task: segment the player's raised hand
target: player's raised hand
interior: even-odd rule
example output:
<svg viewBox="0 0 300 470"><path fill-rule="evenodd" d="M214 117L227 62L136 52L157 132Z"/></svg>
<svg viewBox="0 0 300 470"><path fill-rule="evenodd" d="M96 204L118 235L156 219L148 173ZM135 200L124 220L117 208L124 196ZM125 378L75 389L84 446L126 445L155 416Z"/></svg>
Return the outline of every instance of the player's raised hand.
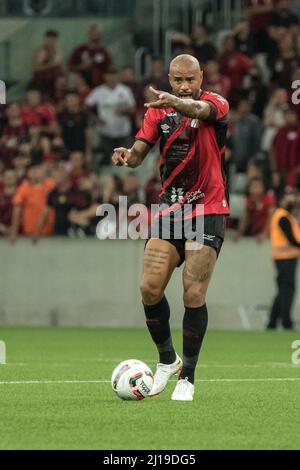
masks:
<svg viewBox="0 0 300 470"><path fill-rule="evenodd" d="M157 101L148 103L145 103L144 106L149 109L150 108L157 108L155 109L174 107L176 103L177 98L173 95L167 92L157 90L151 86L150 85L149 89L158 99Z"/></svg>
<svg viewBox="0 0 300 470"><path fill-rule="evenodd" d="M112 157L112 161L115 166L128 166L128 165L130 161L131 154L130 150L122 147L120 148L115 148Z"/></svg>

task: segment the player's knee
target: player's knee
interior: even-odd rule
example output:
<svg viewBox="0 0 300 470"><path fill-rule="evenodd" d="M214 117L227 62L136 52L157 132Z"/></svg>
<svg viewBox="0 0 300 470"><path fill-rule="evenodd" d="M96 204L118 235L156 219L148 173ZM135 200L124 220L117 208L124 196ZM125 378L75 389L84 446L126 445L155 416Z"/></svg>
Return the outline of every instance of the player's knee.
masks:
<svg viewBox="0 0 300 470"><path fill-rule="evenodd" d="M148 280L143 280L140 285L140 289L142 297L143 302L147 305L154 305L160 301L163 296L163 291L160 285L155 283Z"/></svg>
<svg viewBox="0 0 300 470"><path fill-rule="evenodd" d="M205 291L199 283L193 283L185 288L184 290L183 299L184 304L186 307L195 308L204 305L206 301L205 296Z"/></svg>

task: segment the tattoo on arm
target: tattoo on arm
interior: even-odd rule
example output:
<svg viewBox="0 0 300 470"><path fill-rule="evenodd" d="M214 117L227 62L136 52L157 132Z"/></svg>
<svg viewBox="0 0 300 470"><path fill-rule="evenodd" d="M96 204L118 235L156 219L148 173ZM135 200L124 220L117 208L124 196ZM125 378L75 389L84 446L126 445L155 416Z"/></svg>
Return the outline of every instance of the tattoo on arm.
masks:
<svg viewBox="0 0 300 470"><path fill-rule="evenodd" d="M175 107L180 114L187 117L203 120L208 118L210 113L210 108L209 104L203 101L198 101L191 99L178 99L178 100Z"/></svg>

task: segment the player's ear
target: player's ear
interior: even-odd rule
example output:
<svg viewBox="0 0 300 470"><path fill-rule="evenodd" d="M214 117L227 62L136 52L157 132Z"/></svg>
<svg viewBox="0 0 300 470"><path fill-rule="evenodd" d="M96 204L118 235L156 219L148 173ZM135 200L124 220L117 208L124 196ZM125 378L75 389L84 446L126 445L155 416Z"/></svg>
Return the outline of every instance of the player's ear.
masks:
<svg viewBox="0 0 300 470"><path fill-rule="evenodd" d="M201 87L203 80L203 70L200 70L200 87Z"/></svg>
<svg viewBox="0 0 300 470"><path fill-rule="evenodd" d="M172 88L172 81L171 76L169 73L168 76L169 82Z"/></svg>

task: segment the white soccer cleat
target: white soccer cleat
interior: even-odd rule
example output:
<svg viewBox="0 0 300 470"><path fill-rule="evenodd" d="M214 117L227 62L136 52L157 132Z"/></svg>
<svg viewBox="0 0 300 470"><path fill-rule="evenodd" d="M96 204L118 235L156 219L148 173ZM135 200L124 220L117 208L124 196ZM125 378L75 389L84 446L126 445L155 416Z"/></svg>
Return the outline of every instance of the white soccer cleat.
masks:
<svg viewBox="0 0 300 470"><path fill-rule="evenodd" d="M154 377L154 381L153 386L148 396L153 397L158 395L165 389L167 384L169 380L173 375L177 374L181 371L183 363L180 357L176 353L176 360L171 364L163 364L161 363L157 364L157 368Z"/></svg>
<svg viewBox="0 0 300 470"><path fill-rule="evenodd" d="M188 379L181 379L179 380L178 380L177 384L171 398L172 400L181 401L193 401L194 389L194 385L187 380Z"/></svg>

